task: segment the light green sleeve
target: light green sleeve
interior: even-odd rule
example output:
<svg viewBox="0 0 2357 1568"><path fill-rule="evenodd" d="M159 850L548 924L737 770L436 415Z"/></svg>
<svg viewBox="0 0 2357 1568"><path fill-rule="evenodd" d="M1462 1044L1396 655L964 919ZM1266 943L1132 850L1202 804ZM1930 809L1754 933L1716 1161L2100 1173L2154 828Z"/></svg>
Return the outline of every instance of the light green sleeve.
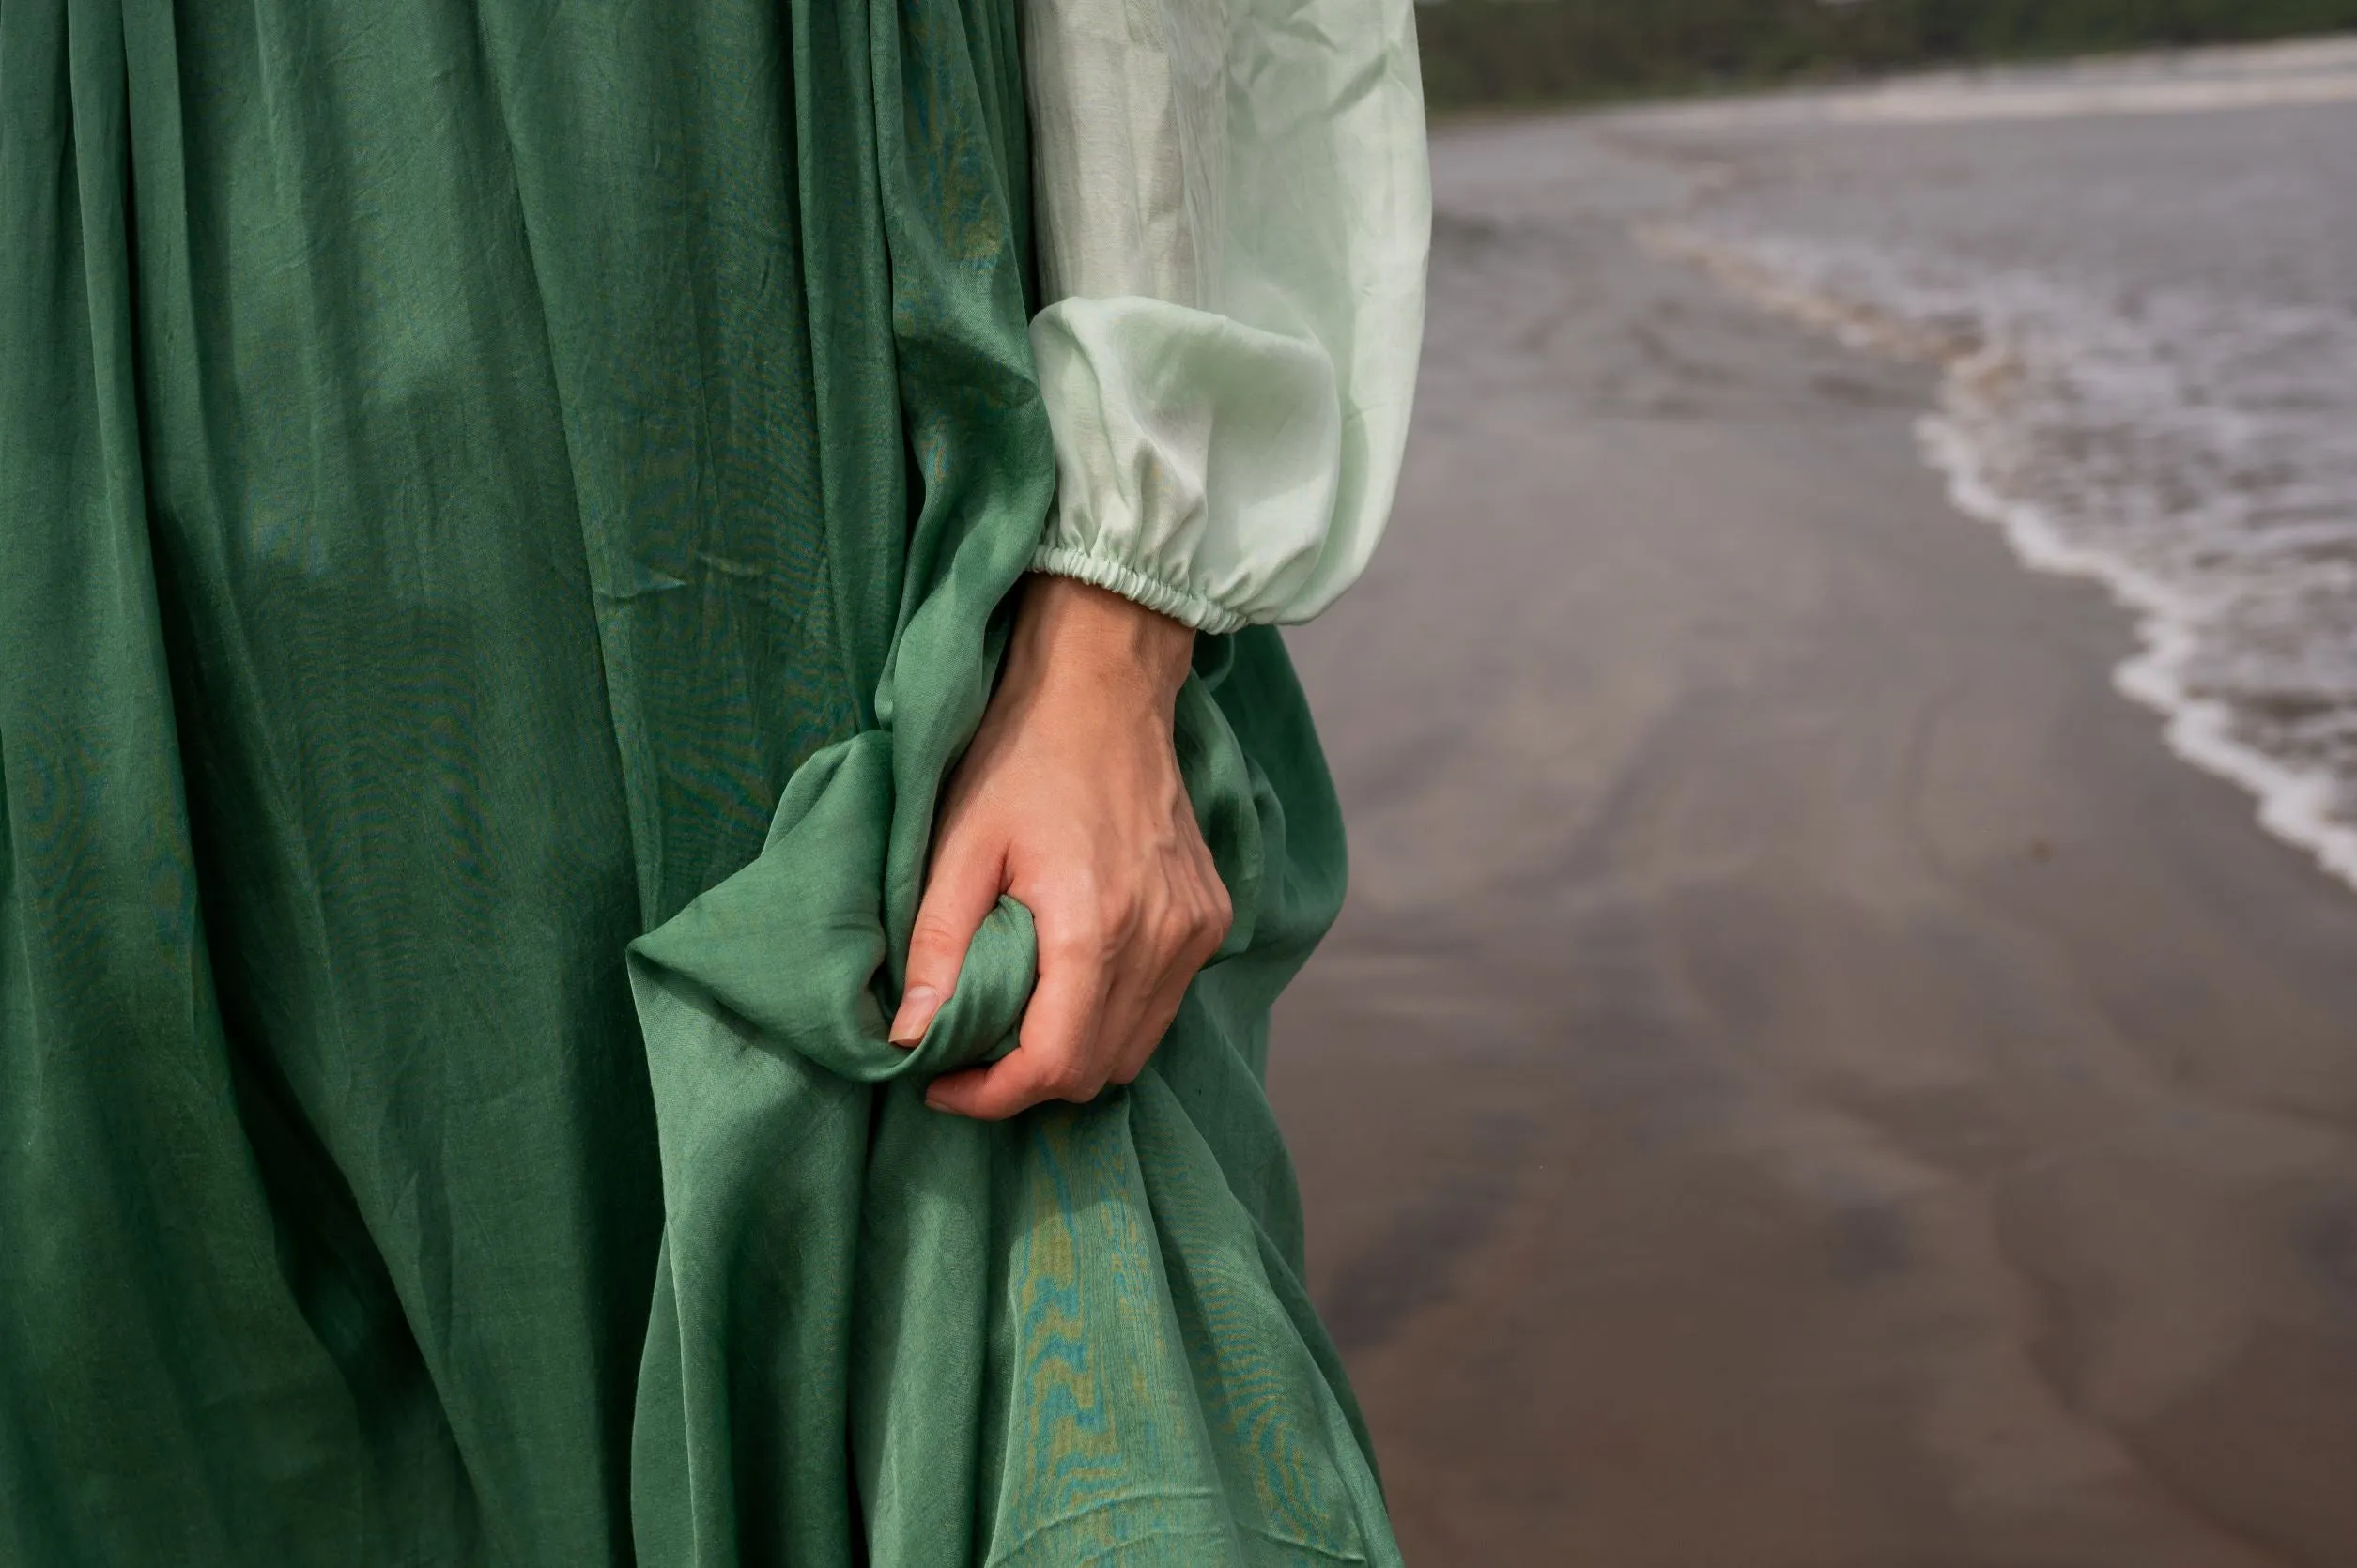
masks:
<svg viewBox="0 0 2357 1568"><path fill-rule="evenodd" d="M1422 328L1430 197L1410 0L1024 0L1024 45L1044 307L1029 329L1055 440L1059 495L1034 568L1092 581L1206 630L1308 620L1361 573L1388 518L1410 413Z"/></svg>

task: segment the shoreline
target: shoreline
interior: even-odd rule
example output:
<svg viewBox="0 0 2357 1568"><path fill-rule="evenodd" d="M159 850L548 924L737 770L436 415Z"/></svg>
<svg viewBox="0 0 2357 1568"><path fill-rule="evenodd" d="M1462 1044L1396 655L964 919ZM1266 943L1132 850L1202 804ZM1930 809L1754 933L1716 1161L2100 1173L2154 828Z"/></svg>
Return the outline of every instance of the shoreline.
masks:
<svg viewBox="0 0 2357 1568"><path fill-rule="evenodd" d="M2171 75L2219 68L2316 64L2344 66L2357 58L2357 31L2298 35L2252 42L2219 42L1995 56L1886 69L1841 69L1780 79L1696 81L1683 86L1653 85L1626 92L1446 106L1430 111L1434 132L1454 132L1543 120L1635 115L1706 126L1722 108L1752 115L1763 108L1821 109L1828 103L1863 102L1871 118L1873 100L1947 88L1980 88L1993 84L2057 82L2092 75ZM2299 101L2344 102L2348 90L2339 89ZM2185 106L2164 101L2115 111L2135 113ZM2247 107L2249 103L2221 100L2215 108Z"/></svg>
<svg viewBox="0 0 2357 1568"><path fill-rule="evenodd" d="M2004 377L2011 363L2005 347L1933 330L1781 276L1733 248L1673 223L1640 224L1635 238L1653 256L1697 269L1737 298L1859 350L1936 368L1937 392L1914 425L1914 440L1925 462L1942 479L1949 503L1962 516L1998 530L2024 571L2098 584L2133 625L2138 648L2111 671L2116 690L2160 718L2168 748L2186 764L2238 786L2255 802L2257 822L2271 835L2311 857L2323 872L2357 894L2357 830L2334 816L2336 782L2327 774L2295 768L2236 738L2230 707L2195 694L2186 673L2198 652L2197 609L2182 592L2133 563L2078 544L2036 502L2005 496L1966 431L1981 385Z"/></svg>
<svg viewBox="0 0 2357 1568"><path fill-rule="evenodd" d="M1914 436L1938 388L1932 370L1856 352L1640 252L1631 227L1677 211L1693 172L1646 161L1582 116L1451 131L1435 139L1438 227L1426 370L1394 531L1358 591L1289 640L1319 718L1353 838L1354 890L1340 925L1279 1008L1271 1088L1300 1168L1311 1230L1311 1284L1364 1400L1409 1560L1651 1568L1835 1568L1934 1560L1962 1568L2289 1568L2357 1552L2357 899L2257 825L2235 788L2183 765L2111 680L2135 635L2096 585L2023 572L1997 532L1956 513Z"/></svg>
<svg viewBox="0 0 2357 1568"><path fill-rule="evenodd" d="M2162 719L2164 738L2174 755L2195 769L2236 785L2257 803L2257 822L2275 838L2311 858L2321 870L2357 895L2357 831L2332 816L2334 783L2329 776L2293 769L2236 739L2226 705L2193 695L2184 674L2195 646L2179 596L2136 570L2070 544L2039 507L2001 498L1945 412L1926 414L1917 430L1927 461L1947 482L1949 498L1960 514L1999 529L2025 570L2098 583L2135 625L2139 650L2111 671L2115 689Z"/></svg>

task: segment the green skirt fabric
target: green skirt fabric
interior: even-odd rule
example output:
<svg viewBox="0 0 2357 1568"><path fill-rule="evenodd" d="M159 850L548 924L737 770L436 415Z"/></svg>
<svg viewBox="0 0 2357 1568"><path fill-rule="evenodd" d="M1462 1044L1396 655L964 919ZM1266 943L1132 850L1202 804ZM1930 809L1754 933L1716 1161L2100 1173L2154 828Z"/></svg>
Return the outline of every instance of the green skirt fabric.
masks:
<svg viewBox="0 0 2357 1568"><path fill-rule="evenodd" d="M1340 825L1305 710L1272 632L1206 640L1180 708L1180 760L1240 918L1145 1077L1129 1089L988 1127L928 1112L924 1079L1005 1050L1034 976L1028 915L1002 902L922 1050L886 1045L939 784L978 719L1053 481L1026 337L1027 154L1010 0L701 0L670 6L483 0L7 0L0 9L0 1564L1254 1564L1396 1561L1363 1430L1301 1287L1299 1207L1260 1080L1269 1007L1341 897Z"/></svg>

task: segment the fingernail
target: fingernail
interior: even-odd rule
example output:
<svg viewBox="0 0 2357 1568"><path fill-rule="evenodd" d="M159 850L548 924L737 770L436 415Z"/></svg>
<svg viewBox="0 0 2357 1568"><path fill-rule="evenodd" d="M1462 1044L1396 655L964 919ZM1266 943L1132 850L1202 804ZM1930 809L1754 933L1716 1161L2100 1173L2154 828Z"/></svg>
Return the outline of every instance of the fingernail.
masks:
<svg viewBox="0 0 2357 1568"><path fill-rule="evenodd" d="M910 1048L920 1043L940 1005L940 994L933 987L917 984L906 991L888 1033L890 1043Z"/></svg>

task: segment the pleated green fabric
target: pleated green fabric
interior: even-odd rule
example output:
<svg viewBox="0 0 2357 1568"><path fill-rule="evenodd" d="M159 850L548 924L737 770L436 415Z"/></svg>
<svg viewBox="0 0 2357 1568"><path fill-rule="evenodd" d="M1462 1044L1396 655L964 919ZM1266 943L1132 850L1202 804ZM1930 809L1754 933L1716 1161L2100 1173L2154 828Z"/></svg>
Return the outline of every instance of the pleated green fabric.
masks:
<svg viewBox="0 0 2357 1568"><path fill-rule="evenodd" d="M1034 976L1029 915L1002 902L921 1051L885 1044L941 781L976 723L1050 499L1054 467L1027 345L1025 122L1009 0L241 0L0 2L0 1564L1256 1564L1396 1561L1362 1427L1299 1282L1302 1235L1290 1170L1260 1085L1269 1005L1331 920L1341 893L1341 828L1307 715L1272 632L1206 640L1179 709L1181 764L1240 919L1143 1079L1097 1101L984 1127L926 1110L926 1077L1005 1051Z"/></svg>

